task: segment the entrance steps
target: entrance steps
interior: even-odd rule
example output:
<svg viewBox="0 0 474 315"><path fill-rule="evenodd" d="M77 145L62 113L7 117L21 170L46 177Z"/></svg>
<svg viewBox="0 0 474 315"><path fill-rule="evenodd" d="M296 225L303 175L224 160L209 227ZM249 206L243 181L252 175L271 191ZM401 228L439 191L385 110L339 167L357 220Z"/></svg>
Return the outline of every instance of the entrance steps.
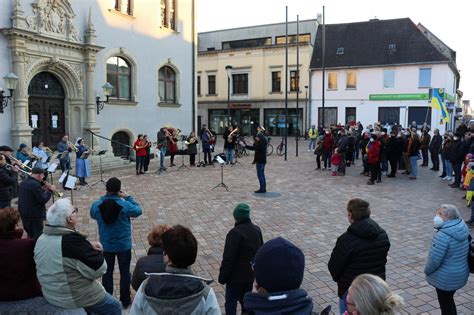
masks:
<svg viewBox="0 0 474 315"><path fill-rule="evenodd" d="M130 160L119 157L114 156L113 152L108 152L101 156L95 155L89 156L90 170L91 174L99 174L100 166L100 158L102 161L102 170L111 170L118 169L127 168L132 165ZM72 173L75 174L75 160L76 160L74 152L70 154L71 158L71 165Z"/></svg>

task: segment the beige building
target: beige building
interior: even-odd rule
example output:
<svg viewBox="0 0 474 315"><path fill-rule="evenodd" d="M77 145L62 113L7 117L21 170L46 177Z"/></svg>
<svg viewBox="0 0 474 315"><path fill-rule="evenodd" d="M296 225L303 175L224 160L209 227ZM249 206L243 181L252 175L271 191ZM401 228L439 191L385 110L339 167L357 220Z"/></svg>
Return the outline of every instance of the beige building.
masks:
<svg viewBox="0 0 474 315"><path fill-rule="evenodd" d="M230 114L233 124L242 128L244 134L254 134L258 124L262 124L271 135L284 135L285 125L285 23L274 24L215 31L198 34L197 90L198 98L198 125L207 124L209 128L214 128L219 134L223 133L228 120L228 76L226 66L232 66L229 71L230 85ZM309 81L309 67L317 25L317 20L307 20L299 22L299 94L297 80L297 31L296 22L289 23L288 30L289 41L288 58L288 122L289 134L295 134L297 129L306 130L308 117L307 108L307 97ZM297 97L299 98L297 111Z"/></svg>

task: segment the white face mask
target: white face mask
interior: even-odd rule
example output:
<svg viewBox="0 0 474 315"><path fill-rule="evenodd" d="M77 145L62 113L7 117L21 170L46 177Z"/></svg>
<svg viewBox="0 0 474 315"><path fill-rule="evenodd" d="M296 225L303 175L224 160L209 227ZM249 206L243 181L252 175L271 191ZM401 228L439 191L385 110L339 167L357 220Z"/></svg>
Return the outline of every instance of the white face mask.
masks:
<svg viewBox="0 0 474 315"><path fill-rule="evenodd" d="M382 132L381 135L384 136L385 134L385 132Z"/></svg>
<svg viewBox="0 0 474 315"><path fill-rule="evenodd" d="M370 138L370 142L373 142L375 140L372 138Z"/></svg>
<svg viewBox="0 0 474 315"><path fill-rule="evenodd" d="M438 227L445 221L437 214L433 219L433 223L434 223L436 227Z"/></svg>

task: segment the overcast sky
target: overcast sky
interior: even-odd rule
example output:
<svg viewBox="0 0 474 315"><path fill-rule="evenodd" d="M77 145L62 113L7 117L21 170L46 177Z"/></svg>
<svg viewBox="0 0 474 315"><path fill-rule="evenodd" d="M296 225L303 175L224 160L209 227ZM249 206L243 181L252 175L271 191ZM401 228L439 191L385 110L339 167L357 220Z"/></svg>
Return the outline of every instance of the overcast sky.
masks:
<svg viewBox="0 0 474 315"><path fill-rule="evenodd" d="M398 0L394 1L380 0L325 0L321 1L305 0L197 0L197 28L198 32L254 25L283 22L285 21L285 6L289 6L289 20L296 20L296 15L299 14L300 20L316 18L317 14L322 12L322 6L325 5L326 24L365 21L371 18L388 19L410 17L416 24L420 22L450 47L457 52L457 65L461 72L460 90L464 93L463 99L469 99L474 103L474 27L470 20L474 11L470 8L472 2L468 0Z"/></svg>

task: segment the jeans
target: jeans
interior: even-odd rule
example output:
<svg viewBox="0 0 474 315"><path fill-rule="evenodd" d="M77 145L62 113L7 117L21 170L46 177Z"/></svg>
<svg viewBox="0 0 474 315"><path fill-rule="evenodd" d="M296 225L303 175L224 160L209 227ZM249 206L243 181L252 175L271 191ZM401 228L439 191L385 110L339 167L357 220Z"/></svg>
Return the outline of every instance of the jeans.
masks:
<svg viewBox="0 0 474 315"><path fill-rule="evenodd" d="M208 149L203 150L204 156L204 163L209 165L213 165L212 164L211 150L210 148Z"/></svg>
<svg viewBox="0 0 474 315"><path fill-rule="evenodd" d="M410 156L411 172L411 176L416 178L417 176L417 164L418 156L416 155L414 156Z"/></svg>
<svg viewBox="0 0 474 315"><path fill-rule="evenodd" d="M331 166L331 152L329 151L324 151L323 154L324 168L330 168Z"/></svg>
<svg viewBox="0 0 474 315"><path fill-rule="evenodd" d="M0 201L0 209L4 208L12 206L11 205L11 200L7 201Z"/></svg>
<svg viewBox="0 0 474 315"><path fill-rule="evenodd" d="M381 158L381 172L387 172L388 170L388 161L386 156L385 156Z"/></svg>
<svg viewBox="0 0 474 315"><path fill-rule="evenodd" d="M445 160L446 164L446 176L451 177L453 176L453 165L449 160Z"/></svg>
<svg viewBox="0 0 474 315"><path fill-rule="evenodd" d="M442 173L443 177L447 176L447 163L448 161L444 159L443 155L441 155L441 162L442 166L443 170L442 168Z"/></svg>
<svg viewBox="0 0 474 315"><path fill-rule="evenodd" d="M313 150L315 149L316 139L314 139L310 138L309 143L308 150Z"/></svg>
<svg viewBox="0 0 474 315"><path fill-rule="evenodd" d="M120 304L112 295L108 294L106 294L106 295L102 301L94 305L86 307L84 307L85 311L89 314L117 315L121 315L122 313L122 308Z"/></svg>
<svg viewBox="0 0 474 315"><path fill-rule="evenodd" d="M348 291L346 291L343 296L343 297L339 299L339 313L342 314L347 310L346 298L347 298Z"/></svg>
<svg viewBox="0 0 474 315"><path fill-rule="evenodd" d="M441 313L443 315L456 315L457 313L456 306L454 300L454 295L456 291L444 291L436 288L438 299L440 305Z"/></svg>
<svg viewBox="0 0 474 315"><path fill-rule="evenodd" d="M162 147L160 150L160 170L165 168L164 166L164 162L166 154L167 149L165 148L167 147Z"/></svg>
<svg viewBox="0 0 474 315"><path fill-rule="evenodd" d="M63 172L67 172L70 168L70 160L68 159L61 159L59 160L60 162L60 167L62 171Z"/></svg>
<svg viewBox="0 0 474 315"><path fill-rule="evenodd" d="M226 160L226 164L232 163L233 161L233 149L231 148L226 148L225 150Z"/></svg>
<svg viewBox="0 0 474 315"><path fill-rule="evenodd" d="M265 164L263 163L256 163L256 167L257 175L259 182L260 187L259 190L266 190L266 181L264 172L265 168Z"/></svg>
<svg viewBox="0 0 474 315"><path fill-rule="evenodd" d="M136 156L136 172L143 171L144 168L145 156Z"/></svg>
<svg viewBox="0 0 474 315"><path fill-rule="evenodd" d="M106 291L112 295L113 295L113 274L115 263L115 256L117 256L118 263L120 272L120 299L123 304L130 304L130 284L131 278L130 273L131 249L126 251L113 253L114 252L103 252L107 265L107 269L106 273L102 276L102 283Z"/></svg>
<svg viewBox="0 0 474 315"><path fill-rule="evenodd" d="M225 315L235 315L237 310L237 303L239 302L241 306L242 311L240 312L245 313L244 305L243 300L245 293L252 291L253 286L253 282L248 283L226 283L225 300Z"/></svg>

